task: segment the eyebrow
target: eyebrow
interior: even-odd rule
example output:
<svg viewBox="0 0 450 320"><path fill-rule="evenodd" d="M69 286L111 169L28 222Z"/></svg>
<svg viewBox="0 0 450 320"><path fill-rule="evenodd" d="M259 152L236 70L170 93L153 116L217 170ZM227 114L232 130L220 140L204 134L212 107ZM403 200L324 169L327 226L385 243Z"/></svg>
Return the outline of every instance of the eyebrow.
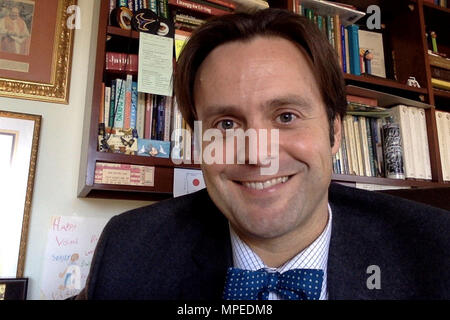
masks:
<svg viewBox="0 0 450 320"><path fill-rule="evenodd" d="M306 97L294 94L290 94L288 95L282 96L271 99L263 103L262 108L266 110L272 109L276 107L288 105L294 105L306 111L312 109L312 103L310 99ZM204 109L206 109L204 113L206 119L218 115L226 114L243 115L244 113L240 107L236 105L210 105Z"/></svg>

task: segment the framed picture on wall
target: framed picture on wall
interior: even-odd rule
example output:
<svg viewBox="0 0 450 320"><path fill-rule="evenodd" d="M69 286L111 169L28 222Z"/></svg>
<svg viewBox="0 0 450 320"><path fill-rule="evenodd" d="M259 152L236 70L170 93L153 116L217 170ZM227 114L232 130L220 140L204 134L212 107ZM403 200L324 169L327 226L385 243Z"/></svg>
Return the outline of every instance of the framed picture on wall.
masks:
<svg viewBox="0 0 450 320"><path fill-rule="evenodd" d="M23 114L4 111L0 111L0 212L0 278L16 277L20 279L23 275L30 214L39 138L41 119L40 115Z"/></svg>
<svg viewBox="0 0 450 320"><path fill-rule="evenodd" d="M0 278L0 300L26 300L27 296L28 280L27 278L18 278L6 279Z"/></svg>
<svg viewBox="0 0 450 320"><path fill-rule="evenodd" d="M73 9L77 0L0 0L0 96L53 102L58 103L68 103L73 37L74 28L73 16L79 12Z"/></svg>

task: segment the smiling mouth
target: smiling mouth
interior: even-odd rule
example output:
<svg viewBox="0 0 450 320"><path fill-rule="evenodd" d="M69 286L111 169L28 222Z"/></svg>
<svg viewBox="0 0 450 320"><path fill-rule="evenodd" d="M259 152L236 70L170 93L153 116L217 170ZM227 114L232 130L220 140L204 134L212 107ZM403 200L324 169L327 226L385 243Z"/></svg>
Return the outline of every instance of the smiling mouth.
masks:
<svg viewBox="0 0 450 320"><path fill-rule="evenodd" d="M233 181L244 186L251 189L260 190L266 189L277 185L280 184L286 183L292 176L282 176L284 177L280 177L271 179L264 181Z"/></svg>

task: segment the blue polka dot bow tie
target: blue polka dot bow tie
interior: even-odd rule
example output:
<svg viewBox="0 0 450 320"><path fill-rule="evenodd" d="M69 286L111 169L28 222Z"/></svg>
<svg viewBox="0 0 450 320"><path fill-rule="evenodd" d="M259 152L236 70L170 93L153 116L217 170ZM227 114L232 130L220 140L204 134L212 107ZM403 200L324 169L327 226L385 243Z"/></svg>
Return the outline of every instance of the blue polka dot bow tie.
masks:
<svg viewBox="0 0 450 320"><path fill-rule="evenodd" d="M311 269L295 269L287 271L283 273L275 272L268 272L264 269L260 269L256 271L244 270L236 268L229 268L227 274L224 292L224 299L229 300L268 300L269 292L274 292L280 295L282 299L291 300L318 300L320 296L323 278L323 270Z"/></svg>

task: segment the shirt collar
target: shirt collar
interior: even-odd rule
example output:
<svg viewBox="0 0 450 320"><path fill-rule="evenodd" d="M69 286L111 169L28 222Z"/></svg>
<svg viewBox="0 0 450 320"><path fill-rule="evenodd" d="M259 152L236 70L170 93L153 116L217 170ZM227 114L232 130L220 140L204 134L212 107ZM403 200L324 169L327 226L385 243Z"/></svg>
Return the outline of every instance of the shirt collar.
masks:
<svg viewBox="0 0 450 320"><path fill-rule="evenodd" d="M324 230L314 242L291 259L278 268L271 268L265 265L259 256L244 242L238 236L230 225L230 232L234 267L242 269L251 270L255 271L259 269L264 268L270 271L277 271L281 273L289 270L298 268L309 269L322 269L326 275L328 256L328 252L331 234L331 229L332 213L331 208L328 203L328 219L327 224Z"/></svg>

